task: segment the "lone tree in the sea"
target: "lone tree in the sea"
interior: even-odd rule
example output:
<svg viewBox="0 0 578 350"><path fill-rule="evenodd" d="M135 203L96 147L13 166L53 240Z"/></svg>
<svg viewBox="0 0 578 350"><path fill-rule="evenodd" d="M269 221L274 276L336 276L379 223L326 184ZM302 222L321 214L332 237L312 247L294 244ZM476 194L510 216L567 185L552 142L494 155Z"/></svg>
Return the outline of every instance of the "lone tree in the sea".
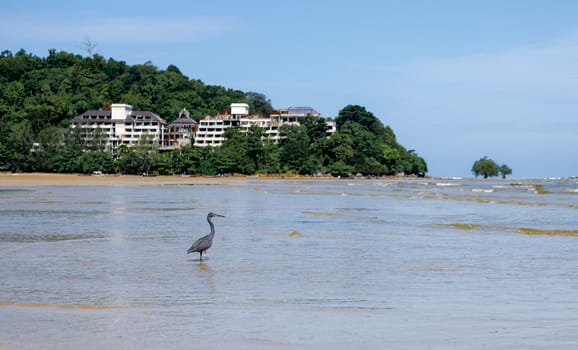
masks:
<svg viewBox="0 0 578 350"><path fill-rule="evenodd" d="M512 173L512 169L505 164L503 164L499 166L499 171L503 179L505 179L507 175L513 174Z"/></svg>
<svg viewBox="0 0 578 350"><path fill-rule="evenodd" d="M476 161L475 161L472 167L472 172L476 177L481 176L485 178L492 177L496 177L499 173L504 178L512 173L512 169L505 164L499 165L493 160L486 156Z"/></svg>

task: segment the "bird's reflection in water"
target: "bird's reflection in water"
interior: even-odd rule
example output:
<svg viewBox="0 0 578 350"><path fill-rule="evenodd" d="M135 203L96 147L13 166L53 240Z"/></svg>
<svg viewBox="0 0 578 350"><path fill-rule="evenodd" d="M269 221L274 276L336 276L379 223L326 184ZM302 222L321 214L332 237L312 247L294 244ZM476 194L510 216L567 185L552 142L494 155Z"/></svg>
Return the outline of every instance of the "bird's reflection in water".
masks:
<svg viewBox="0 0 578 350"><path fill-rule="evenodd" d="M217 282L215 278L215 272L211 266L211 265L204 261L198 261L197 263L193 264L191 268L192 275L191 282L194 284L197 296L201 298L205 302L210 302L208 303L216 302L216 296L219 295L219 289Z"/></svg>
<svg viewBox="0 0 578 350"><path fill-rule="evenodd" d="M211 267L204 260L200 260L198 264L194 265L200 270L203 270L208 271L212 273L213 273L213 271Z"/></svg>

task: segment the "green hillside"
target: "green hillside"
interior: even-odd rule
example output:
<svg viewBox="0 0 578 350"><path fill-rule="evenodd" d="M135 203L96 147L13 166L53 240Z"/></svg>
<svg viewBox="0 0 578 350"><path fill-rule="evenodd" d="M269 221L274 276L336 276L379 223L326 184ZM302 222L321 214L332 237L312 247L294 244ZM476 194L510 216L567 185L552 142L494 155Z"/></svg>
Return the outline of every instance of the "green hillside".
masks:
<svg viewBox="0 0 578 350"><path fill-rule="evenodd" d="M321 118L298 126L285 128L285 140L279 145L260 142L260 130L243 133L231 130L223 147L207 149L192 147L160 153L143 139L142 145L128 149L114 156L99 148L82 147L65 131L73 117L89 110L108 109L112 103L128 103L136 110L152 111L169 122L176 118L182 108L187 108L194 119L228 109L232 102L247 102L252 113L268 114L273 108L263 93L248 92L207 84L183 75L174 64L163 70L149 63L134 65L97 55L87 57L51 49L47 57L38 57L21 50L16 53L4 50L0 55L0 169L17 171L80 172L101 171L131 173L151 172L162 174L195 173L211 174L222 173L284 173L291 172L304 174L325 173L339 175L360 173L366 175L389 175L400 173L422 175L427 172L427 165L423 159L397 143L394 132L362 106L346 105L335 119L339 130L328 139L322 132L325 120Z"/></svg>

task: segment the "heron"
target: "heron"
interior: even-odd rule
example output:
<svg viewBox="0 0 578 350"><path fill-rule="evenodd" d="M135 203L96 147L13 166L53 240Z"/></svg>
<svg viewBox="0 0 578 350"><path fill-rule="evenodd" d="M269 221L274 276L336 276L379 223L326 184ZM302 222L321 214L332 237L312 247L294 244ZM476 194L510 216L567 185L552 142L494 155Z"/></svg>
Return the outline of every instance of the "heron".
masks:
<svg viewBox="0 0 578 350"><path fill-rule="evenodd" d="M210 228L210 233L196 240L192 245L187 251L187 254L198 252L200 253L200 261L203 261L203 254L212 246L213 238L215 234L215 230L214 225L211 219L214 217L225 217L222 215L211 212L209 212L207 216L207 220L209 224Z"/></svg>

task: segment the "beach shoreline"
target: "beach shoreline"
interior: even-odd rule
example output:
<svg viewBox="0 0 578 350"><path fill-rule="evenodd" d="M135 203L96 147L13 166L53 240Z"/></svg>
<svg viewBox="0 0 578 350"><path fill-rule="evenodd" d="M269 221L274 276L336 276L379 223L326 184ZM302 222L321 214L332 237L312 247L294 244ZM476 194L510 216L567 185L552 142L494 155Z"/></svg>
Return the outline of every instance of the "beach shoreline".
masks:
<svg viewBox="0 0 578 350"><path fill-rule="evenodd" d="M177 185L200 184L224 184L238 181L273 180L337 180L336 178L322 177L323 178L295 176L193 176L170 175L166 176L112 175L59 174L55 173L20 173L0 172L0 187L51 186L133 186L156 185Z"/></svg>

